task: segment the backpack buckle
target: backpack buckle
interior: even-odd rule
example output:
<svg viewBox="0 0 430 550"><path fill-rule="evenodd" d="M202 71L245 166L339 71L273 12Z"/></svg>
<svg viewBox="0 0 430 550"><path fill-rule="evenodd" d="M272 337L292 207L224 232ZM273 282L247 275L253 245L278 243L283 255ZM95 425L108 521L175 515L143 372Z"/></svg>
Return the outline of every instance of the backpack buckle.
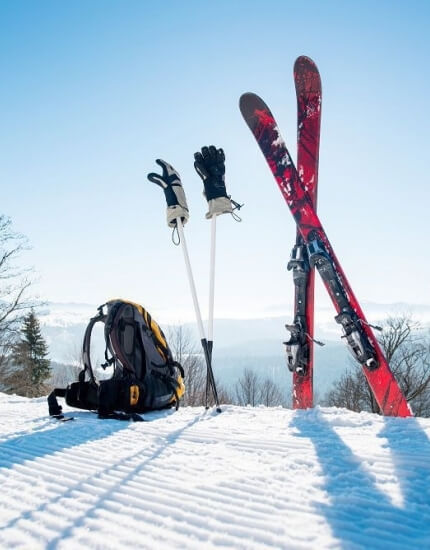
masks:
<svg viewBox="0 0 430 550"><path fill-rule="evenodd" d="M134 406L137 405L139 398L139 386L137 385L131 385L130 388L130 406Z"/></svg>

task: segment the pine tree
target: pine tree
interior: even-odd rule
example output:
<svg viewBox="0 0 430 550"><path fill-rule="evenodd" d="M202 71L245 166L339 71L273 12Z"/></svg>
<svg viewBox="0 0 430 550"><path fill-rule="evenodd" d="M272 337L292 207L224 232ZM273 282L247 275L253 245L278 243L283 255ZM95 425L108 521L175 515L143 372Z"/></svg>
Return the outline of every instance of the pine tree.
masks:
<svg viewBox="0 0 430 550"><path fill-rule="evenodd" d="M46 390L44 384L51 373L50 366L50 361L48 358L48 347L41 333L40 324L33 309L24 318L21 330L21 340L15 344L12 355L13 361L16 366L10 380L12 386L16 393L30 397L43 394Z"/></svg>

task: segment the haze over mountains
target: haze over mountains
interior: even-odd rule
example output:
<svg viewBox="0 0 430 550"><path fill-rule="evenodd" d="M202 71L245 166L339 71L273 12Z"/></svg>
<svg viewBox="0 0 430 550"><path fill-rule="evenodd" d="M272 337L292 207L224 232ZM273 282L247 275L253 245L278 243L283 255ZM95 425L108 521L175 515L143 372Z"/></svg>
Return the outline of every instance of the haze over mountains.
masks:
<svg viewBox="0 0 430 550"><path fill-rule="evenodd" d="M284 324L290 321L292 307L286 307L286 316L281 316L255 319L215 319L214 370L217 378L225 385L231 387L241 375L245 368L253 369L262 376L274 379L284 391L290 393L291 383L291 375L286 367L284 347L282 342L289 338ZM51 359L56 363L71 364L79 361L83 335L89 319L97 313L97 307L90 304L64 303L49 303L39 312L43 333L49 345ZM315 337L326 343L324 347L315 346L315 390L320 398L353 361L341 337L341 327L334 322L333 307L323 307L316 310L315 317ZM363 307L368 321L375 323L380 323L389 316L395 316L406 313L422 323L424 330L428 330L430 326L430 305L416 305L403 303L387 304L364 303ZM104 354L104 341L101 323L95 326L93 337L93 360L95 364L102 362ZM185 324L196 344L197 350L199 341L196 327L192 322ZM163 330L167 333L170 325L162 324ZM151 312L157 320L156 312Z"/></svg>

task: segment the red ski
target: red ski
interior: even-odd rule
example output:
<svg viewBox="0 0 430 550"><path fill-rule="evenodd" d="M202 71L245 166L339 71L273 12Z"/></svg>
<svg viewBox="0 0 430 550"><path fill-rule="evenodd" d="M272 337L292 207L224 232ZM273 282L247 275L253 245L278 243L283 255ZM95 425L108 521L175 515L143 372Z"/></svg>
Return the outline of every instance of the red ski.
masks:
<svg viewBox="0 0 430 550"><path fill-rule="evenodd" d="M314 269L310 267L306 245L297 227L296 243L292 251L288 269L292 270L295 289L294 320L292 325L285 325L290 333L290 339L286 342L287 360L288 367L293 373L293 409L313 407L313 361L314 353L313 349L314 309ZM309 57L301 56L296 60L294 67L294 75L297 99L297 168L303 186L308 192L315 211L317 203L318 164L320 136L321 104L322 96L320 75L314 62Z"/></svg>
<svg viewBox="0 0 430 550"><path fill-rule="evenodd" d="M367 380L382 413L389 416L411 416L412 412L388 364L340 265L314 208L312 199L308 191L304 188L272 114L263 100L254 94L247 93L240 98L240 108L243 116L259 145L297 224L307 249L310 266L318 269L337 312L335 319L342 327L345 339L349 349L355 359L360 362Z"/></svg>

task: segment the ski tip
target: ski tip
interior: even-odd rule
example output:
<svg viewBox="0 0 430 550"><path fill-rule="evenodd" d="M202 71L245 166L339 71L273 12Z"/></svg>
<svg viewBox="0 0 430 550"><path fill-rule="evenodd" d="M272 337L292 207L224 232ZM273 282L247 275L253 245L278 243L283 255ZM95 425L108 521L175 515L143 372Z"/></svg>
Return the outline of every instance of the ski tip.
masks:
<svg viewBox="0 0 430 550"><path fill-rule="evenodd" d="M321 96L321 78L317 67L314 61L310 58L306 56L301 56L296 59L293 70L296 89L297 96L303 95L314 94Z"/></svg>
<svg viewBox="0 0 430 550"><path fill-rule="evenodd" d="M309 57L304 55L300 55L296 60L294 64L294 69L304 66L307 67L312 67L316 69L317 68L316 63Z"/></svg>
<svg viewBox="0 0 430 550"><path fill-rule="evenodd" d="M249 128L254 134L259 133L259 129L276 126L276 122L270 110L263 100L260 97L253 93L244 93L240 99L240 109L243 117Z"/></svg>
<svg viewBox="0 0 430 550"><path fill-rule="evenodd" d="M246 92L241 95L239 101L239 106L241 111L243 112L247 105L254 103L256 98L258 98L259 97L255 94L251 92Z"/></svg>
<svg viewBox="0 0 430 550"><path fill-rule="evenodd" d="M248 92L241 95L239 102L239 107L242 115L246 122L250 125L250 122L253 120L257 103L258 95Z"/></svg>
<svg viewBox="0 0 430 550"><path fill-rule="evenodd" d="M239 106L242 114L244 118L248 121L254 118L257 111L265 111L270 114L270 110L262 99L254 93L248 92L241 95L239 102Z"/></svg>

